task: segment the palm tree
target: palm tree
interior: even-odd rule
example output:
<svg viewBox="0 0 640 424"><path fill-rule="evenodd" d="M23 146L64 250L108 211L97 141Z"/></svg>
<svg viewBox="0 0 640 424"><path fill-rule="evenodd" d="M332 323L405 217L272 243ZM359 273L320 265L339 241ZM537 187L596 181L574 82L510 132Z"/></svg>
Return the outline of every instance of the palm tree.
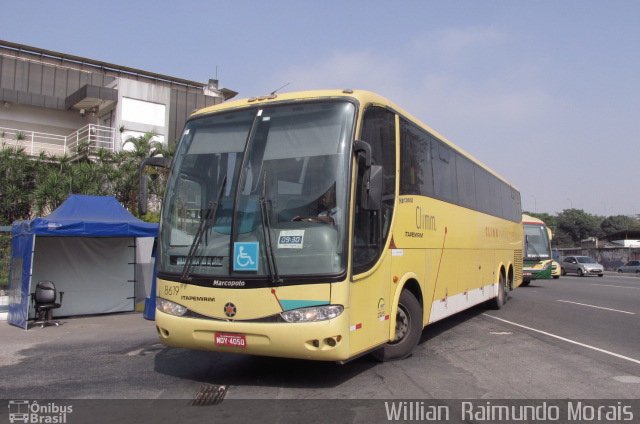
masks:
<svg viewBox="0 0 640 424"><path fill-rule="evenodd" d="M43 180L38 183L38 185L33 194L38 212L42 214L50 212L57 208L66 198L69 192L69 180L59 173L54 172L50 172L45 175Z"/></svg>
<svg viewBox="0 0 640 424"><path fill-rule="evenodd" d="M23 148L4 147L0 151L0 224L7 225L18 219L25 219L30 217L31 211L30 197L29 194L33 186L34 164L28 157Z"/></svg>
<svg viewBox="0 0 640 424"><path fill-rule="evenodd" d="M7 225L17 219L29 219L36 213L41 214L50 212L60 205L70 193L104 195L115 195L117 199L131 211L136 211L139 181L139 168L142 161L149 157L157 156L172 157L175 151L175 146L165 147L160 143L153 140L154 134L149 133L139 137L127 140L124 144L130 149L115 153L101 149L96 151L93 162L86 157L54 156L49 156L43 153L34 158L26 154L24 148L0 146L0 225ZM167 171L153 168L149 173L152 181L149 187L151 198L159 199L162 195L167 176Z"/></svg>
<svg viewBox="0 0 640 424"><path fill-rule="evenodd" d="M141 136L137 137L132 137L126 140L123 144L123 151L130 152L133 156L141 161L149 157L157 156L164 150L161 142L154 140L156 134L149 132Z"/></svg>
<svg viewBox="0 0 640 424"><path fill-rule="evenodd" d="M146 158L158 156L171 157L175 149L169 148L165 148L162 143L154 140L155 134L151 133L147 133L142 136L128 139L123 144L123 150L116 155L116 161L119 162L116 189L116 197L132 211L137 211L137 201L139 185L139 171L140 165ZM163 187L157 177L152 179L152 185L151 194L161 194Z"/></svg>

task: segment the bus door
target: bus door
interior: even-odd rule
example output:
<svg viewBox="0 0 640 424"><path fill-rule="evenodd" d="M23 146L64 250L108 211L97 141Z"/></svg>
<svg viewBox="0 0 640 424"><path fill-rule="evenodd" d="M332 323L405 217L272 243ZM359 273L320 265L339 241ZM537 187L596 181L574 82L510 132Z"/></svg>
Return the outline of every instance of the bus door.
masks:
<svg viewBox="0 0 640 424"><path fill-rule="evenodd" d="M365 154L358 154L356 162L355 201L353 223L352 254L352 273L353 277L350 288L350 340L352 352L359 352L380 344L386 343L389 339L389 331L391 304L391 255L384 252L388 241L395 200L396 180L396 115L389 110L379 107L370 107L365 111L362 126L361 139L371 148L371 167L367 166ZM363 204L363 193L366 189L366 181L370 178L379 178L382 192L380 205Z"/></svg>

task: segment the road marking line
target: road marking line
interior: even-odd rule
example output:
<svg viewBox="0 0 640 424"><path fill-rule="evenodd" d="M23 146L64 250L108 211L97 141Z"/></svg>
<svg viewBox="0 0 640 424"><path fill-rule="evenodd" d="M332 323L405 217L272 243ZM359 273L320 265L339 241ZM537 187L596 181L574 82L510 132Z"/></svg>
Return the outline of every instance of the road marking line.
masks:
<svg viewBox="0 0 640 424"><path fill-rule="evenodd" d="M569 339L550 333L523 325L490 315L484 312L482 315L519 327L548 336L554 338L573 344L590 349L613 356L622 359L635 363L640 365L640 360L639 360L625 356L609 351L593 346L589 345Z"/></svg>
<svg viewBox="0 0 640 424"><path fill-rule="evenodd" d="M635 313L626 311L609 308L598 306L569 301L565 300L557 300L555 301L573 304L590 307L600 309L618 312L633 315L635 315Z"/></svg>
<svg viewBox="0 0 640 424"><path fill-rule="evenodd" d="M600 284L594 283L592 283L589 285L596 286L615 287L620 288L639 289L640 289L640 287L621 286L617 285Z"/></svg>

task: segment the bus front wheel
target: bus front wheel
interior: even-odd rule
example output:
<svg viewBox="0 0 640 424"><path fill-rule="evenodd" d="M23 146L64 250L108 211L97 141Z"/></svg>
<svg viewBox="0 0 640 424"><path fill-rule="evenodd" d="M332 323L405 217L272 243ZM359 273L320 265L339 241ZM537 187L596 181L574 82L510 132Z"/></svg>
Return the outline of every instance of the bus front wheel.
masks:
<svg viewBox="0 0 640 424"><path fill-rule="evenodd" d="M410 355L419 342L422 332L422 309L416 297L408 290L403 290L400 297L396 316L395 339L372 353L373 357L382 362L386 361L406 358Z"/></svg>

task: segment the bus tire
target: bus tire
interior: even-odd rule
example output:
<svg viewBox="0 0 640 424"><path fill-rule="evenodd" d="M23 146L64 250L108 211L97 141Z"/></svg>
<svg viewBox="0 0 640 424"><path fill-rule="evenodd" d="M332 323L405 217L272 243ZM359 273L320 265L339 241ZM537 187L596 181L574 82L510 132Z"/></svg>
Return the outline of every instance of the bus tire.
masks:
<svg viewBox="0 0 640 424"><path fill-rule="evenodd" d="M489 304L492 309L500 310L503 307L507 300L506 284L506 280L504 275L501 271L498 286L498 293L496 297L490 300Z"/></svg>
<svg viewBox="0 0 640 424"><path fill-rule="evenodd" d="M392 360L403 359L411 355L412 351L417 345L421 336L423 327L422 322L422 307L414 295L408 290L403 290L400 296L396 316L396 340L389 342L378 350L372 352L372 356L379 361L383 362Z"/></svg>
<svg viewBox="0 0 640 424"><path fill-rule="evenodd" d="M531 281L532 280L523 280L521 284L521 286L525 286L523 287L529 286L529 285Z"/></svg>

